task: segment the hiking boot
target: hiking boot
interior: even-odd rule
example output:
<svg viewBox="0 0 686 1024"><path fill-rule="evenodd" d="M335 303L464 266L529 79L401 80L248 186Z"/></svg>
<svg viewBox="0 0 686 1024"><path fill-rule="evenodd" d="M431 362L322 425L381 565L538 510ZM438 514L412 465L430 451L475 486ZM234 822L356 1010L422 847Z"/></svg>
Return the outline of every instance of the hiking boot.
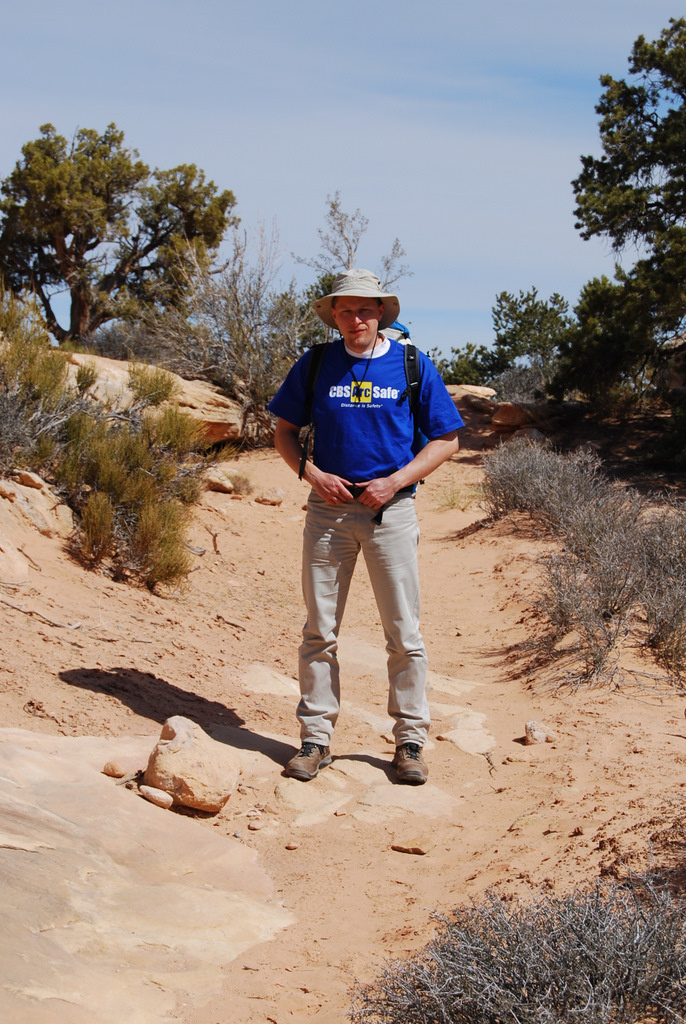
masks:
<svg viewBox="0 0 686 1024"><path fill-rule="evenodd" d="M310 742L304 742L299 752L288 763L285 768L285 774L290 777L305 781L313 779L321 768L328 766L332 760L329 747L320 745Z"/></svg>
<svg viewBox="0 0 686 1024"><path fill-rule="evenodd" d="M406 743L396 748L395 756L392 762L392 767L395 768L398 781L404 783L415 785L420 785L426 783L428 776L428 768L422 757L422 748L416 743Z"/></svg>

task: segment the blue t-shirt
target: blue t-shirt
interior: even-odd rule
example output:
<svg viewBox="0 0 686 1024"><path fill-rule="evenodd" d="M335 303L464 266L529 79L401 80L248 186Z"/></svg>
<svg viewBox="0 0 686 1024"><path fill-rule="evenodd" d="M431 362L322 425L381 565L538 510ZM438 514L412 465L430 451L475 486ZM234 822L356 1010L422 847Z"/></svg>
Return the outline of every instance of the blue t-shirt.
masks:
<svg viewBox="0 0 686 1024"><path fill-rule="evenodd" d="M337 339L327 349L315 387L311 415L315 431L313 461L322 471L337 474L352 483L388 476L413 460L414 423L406 390L403 345L391 339L389 351L376 358L354 357L347 352L341 339ZM421 386L417 414L417 426L430 441L462 426L463 422L436 368L424 353L419 352ZM309 350L294 364L268 408L273 414L297 426L303 426L308 422L305 407Z"/></svg>

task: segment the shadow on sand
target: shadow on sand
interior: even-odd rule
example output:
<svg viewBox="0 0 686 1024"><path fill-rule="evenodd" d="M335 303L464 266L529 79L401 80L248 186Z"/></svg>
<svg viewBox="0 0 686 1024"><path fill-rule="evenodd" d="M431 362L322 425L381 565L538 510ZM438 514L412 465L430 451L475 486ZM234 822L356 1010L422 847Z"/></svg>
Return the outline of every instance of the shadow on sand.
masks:
<svg viewBox="0 0 686 1024"><path fill-rule="evenodd" d="M185 690L153 674L126 667L116 667L111 669L85 668L61 671L58 676L68 684L98 694L105 694L115 698L141 717L162 725L170 716L183 716L196 723L213 738L238 749L258 751L282 766L297 750L293 745L241 728L245 721L235 710L219 702L206 699L194 692Z"/></svg>

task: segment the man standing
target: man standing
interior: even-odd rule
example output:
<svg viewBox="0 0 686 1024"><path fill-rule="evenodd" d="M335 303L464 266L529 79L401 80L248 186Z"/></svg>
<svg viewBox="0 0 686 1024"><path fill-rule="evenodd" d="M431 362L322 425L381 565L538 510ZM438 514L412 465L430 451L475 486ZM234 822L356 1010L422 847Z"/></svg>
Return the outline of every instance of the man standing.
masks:
<svg viewBox="0 0 686 1024"><path fill-rule="evenodd" d="M311 349L297 361L268 408L278 417L274 445L287 464L311 486L304 532L302 579L307 614L299 654L300 701L297 708L302 748L286 765L286 774L306 782L331 762L330 745L340 706L339 668L337 658L338 634L358 553L363 552L385 634L389 685L388 712L394 720L395 757L392 762L399 782L422 785L429 775L422 753L430 722L426 688L427 656L419 628L418 529L413 498L415 485L458 451L457 429L464 424L435 367L423 353L419 353L420 386L415 425L429 439L418 453L413 452L415 424L408 391L402 345L380 333L399 317L399 298L382 292L379 279L368 270L352 269L336 276L330 295L313 303L319 318L342 335L325 352L308 409L308 366ZM315 431L312 461L304 461L299 430L311 420Z"/></svg>

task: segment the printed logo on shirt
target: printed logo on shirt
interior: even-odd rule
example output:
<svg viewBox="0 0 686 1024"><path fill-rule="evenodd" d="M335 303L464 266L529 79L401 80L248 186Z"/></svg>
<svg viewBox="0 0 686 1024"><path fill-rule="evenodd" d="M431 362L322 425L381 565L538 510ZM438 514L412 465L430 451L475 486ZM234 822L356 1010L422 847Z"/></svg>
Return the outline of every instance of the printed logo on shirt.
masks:
<svg viewBox="0 0 686 1024"><path fill-rule="evenodd" d="M371 381L365 381L359 382L353 379L351 390L351 400L353 404L370 403L372 398L372 385Z"/></svg>
<svg viewBox="0 0 686 1024"><path fill-rule="evenodd" d="M332 385L329 390L329 397L333 399L338 398L348 399L352 403L370 402L374 400L384 399L397 401L401 393L397 388L389 387L381 387L368 382L355 382L352 387L348 385ZM356 394L358 388L362 389L360 393Z"/></svg>

